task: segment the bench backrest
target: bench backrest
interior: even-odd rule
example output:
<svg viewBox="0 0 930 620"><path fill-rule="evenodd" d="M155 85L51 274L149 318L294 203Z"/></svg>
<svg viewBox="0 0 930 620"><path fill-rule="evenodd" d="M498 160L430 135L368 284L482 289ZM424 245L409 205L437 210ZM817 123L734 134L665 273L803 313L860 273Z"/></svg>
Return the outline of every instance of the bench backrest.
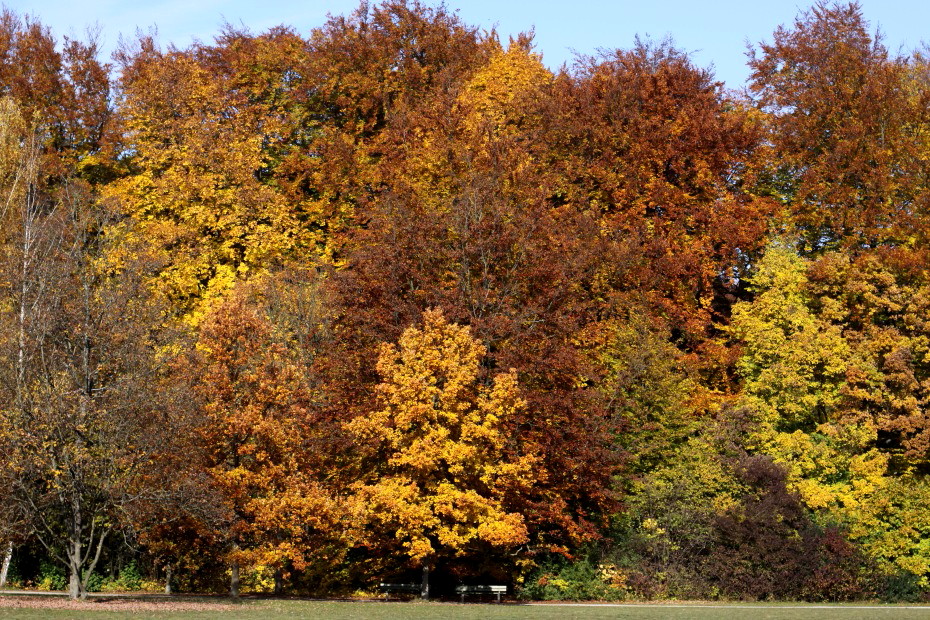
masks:
<svg viewBox="0 0 930 620"><path fill-rule="evenodd" d="M404 584L384 583L380 583L379 588L383 590L393 590L416 591L420 591L421 587L419 584Z"/></svg>
<svg viewBox="0 0 930 620"><path fill-rule="evenodd" d="M503 585L461 585L456 587L456 593L506 593L507 586Z"/></svg>

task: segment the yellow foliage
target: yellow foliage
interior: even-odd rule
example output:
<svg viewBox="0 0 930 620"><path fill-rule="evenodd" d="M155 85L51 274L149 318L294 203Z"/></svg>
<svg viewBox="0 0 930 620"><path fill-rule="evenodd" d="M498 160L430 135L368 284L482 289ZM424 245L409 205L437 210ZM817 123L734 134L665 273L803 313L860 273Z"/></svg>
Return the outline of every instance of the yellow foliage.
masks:
<svg viewBox="0 0 930 620"><path fill-rule="evenodd" d="M552 80L552 73L542 64L540 55L532 53L517 43L512 43L506 51L500 50L493 54L485 67L478 71L465 88L459 100L463 115L462 124L467 133L473 134L483 131L494 133L507 132L508 128L532 121L527 115L525 105L534 92Z"/></svg>
<svg viewBox="0 0 930 620"><path fill-rule="evenodd" d="M865 273L849 274L849 260L827 256L817 266L854 292L861 307L844 306L844 292L829 280L819 286L828 289L814 300L807 274L812 264L782 244L769 247L752 282L757 293L754 302L736 304L731 331L746 343L738 366L745 380L743 402L756 414L757 426L749 439L752 448L769 455L787 470L787 484L824 523L844 524L851 540L860 545L885 572L904 571L924 576L930 563L930 547L925 542L930 529L927 488L923 478L895 472L891 461L897 454L878 448L879 432L890 410L918 411L919 407L912 390L894 394L885 375L902 366L894 354L900 350L916 356L926 350L923 334L909 335L859 319L864 326L862 333L849 330L848 312L881 312L885 318L906 311L915 315L924 302L919 293L901 291L891 273L865 262ZM902 372L891 381L891 386L907 385L908 373ZM920 322L906 316L904 320L919 329ZM876 407L877 416L867 408Z"/></svg>
<svg viewBox="0 0 930 620"><path fill-rule="evenodd" d="M507 509L503 500L506 490L532 484L534 456L510 457L502 423L527 406L520 396L515 372L496 375L491 386L483 386L479 381L480 362L486 351L466 327L448 323L439 310L425 312L423 329L409 328L402 334L398 346L383 345L377 368L383 380L378 388L383 408L348 424L351 433L372 445L373 453L381 462L376 468L377 477L356 487L358 498L369 507L368 519L380 531L389 530L415 564L431 563L439 553L463 554L485 546L508 547L525 543L528 535L523 515Z"/></svg>
<svg viewBox="0 0 930 620"><path fill-rule="evenodd" d="M266 145L272 136L289 132L283 121L264 104L246 101L227 81L232 78L213 74L189 52L174 51L162 54L151 52L144 69L124 79L123 114L127 138L133 154L131 168L134 173L105 187L104 192L134 220L137 235L145 240L153 259L163 266L153 285L173 302L178 312L197 325L217 302L223 299L236 281L261 271L268 262L299 250L314 251L322 241L315 227L306 224L313 206L289 199L269 177L272 164Z"/></svg>

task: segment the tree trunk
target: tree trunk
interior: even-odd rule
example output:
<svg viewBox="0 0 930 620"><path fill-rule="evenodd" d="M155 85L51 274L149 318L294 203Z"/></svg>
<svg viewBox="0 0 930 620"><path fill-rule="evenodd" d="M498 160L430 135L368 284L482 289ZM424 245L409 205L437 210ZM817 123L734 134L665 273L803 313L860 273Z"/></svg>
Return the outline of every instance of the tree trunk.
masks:
<svg viewBox="0 0 930 620"><path fill-rule="evenodd" d="M429 599L429 576L430 568L428 564L424 563L423 567L421 589L421 597L424 601Z"/></svg>
<svg viewBox="0 0 930 620"><path fill-rule="evenodd" d="M165 587L164 592L168 595L172 594L171 580L172 578L172 565L167 563L165 570L166 574L165 583Z"/></svg>
<svg viewBox="0 0 930 620"><path fill-rule="evenodd" d="M12 542L9 542L5 552L2 564L0 567L0 588L5 587L7 582L8 573L12 555L13 547Z"/></svg>
<svg viewBox="0 0 930 620"><path fill-rule="evenodd" d="M283 593L283 572L280 567L275 569L274 576L274 594L279 595Z"/></svg>
<svg viewBox="0 0 930 620"><path fill-rule="evenodd" d="M102 530L96 543L96 549L93 559L88 562L88 557L82 558L83 578L81 581L81 597L85 599L90 579L95 570L101 556L103 546L109 530ZM91 538L88 545L88 555L93 546L93 535L94 531L92 527L91 532Z"/></svg>
<svg viewBox="0 0 930 620"><path fill-rule="evenodd" d="M238 561L233 561L231 567L230 596L236 598L239 596L240 577L239 572L239 565Z"/></svg>
<svg viewBox="0 0 930 620"><path fill-rule="evenodd" d="M84 597L81 586L80 563L81 547L79 541L73 541L70 545L68 556L69 564L69 597L72 601Z"/></svg>

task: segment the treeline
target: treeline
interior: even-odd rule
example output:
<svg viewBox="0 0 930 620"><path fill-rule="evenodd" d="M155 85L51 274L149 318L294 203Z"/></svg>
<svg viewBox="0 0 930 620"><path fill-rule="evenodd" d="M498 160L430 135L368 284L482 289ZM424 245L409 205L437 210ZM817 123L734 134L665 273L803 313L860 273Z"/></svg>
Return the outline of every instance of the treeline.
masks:
<svg viewBox="0 0 930 620"><path fill-rule="evenodd" d="M283 25L258 35L229 25L211 42L178 49L139 35L105 63L94 40L59 40L35 19L5 11L0 19L0 529L3 581L85 590L147 579L188 591L283 592L317 595L371 589L380 581L421 581L439 592L458 582L506 583L524 596L546 598L921 599L930 589L930 245L930 60L921 53L890 55L855 4L817 4L752 51L747 88L732 93L670 43L641 42L548 71L527 35L509 41L467 25L446 8L387 0L302 35Z"/></svg>

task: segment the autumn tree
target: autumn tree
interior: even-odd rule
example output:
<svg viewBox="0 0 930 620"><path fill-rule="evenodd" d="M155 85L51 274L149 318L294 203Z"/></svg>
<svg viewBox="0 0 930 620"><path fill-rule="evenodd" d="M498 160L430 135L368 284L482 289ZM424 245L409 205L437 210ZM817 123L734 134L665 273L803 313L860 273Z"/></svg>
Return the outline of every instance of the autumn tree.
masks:
<svg viewBox="0 0 930 620"><path fill-rule="evenodd" d="M599 369L597 387L605 394L607 414L616 420L617 433L615 441L624 447L627 454L626 474L630 477L621 483L638 486L640 477L659 467L665 467L681 457L679 450L703 424L702 415L717 407L716 398L698 385L684 355L673 343L667 328L652 321L648 311L632 306L629 316L592 324L577 337L589 351Z"/></svg>
<svg viewBox="0 0 930 620"><path fill-rule="evenodd" d="M514 372L497 374L490 386L479 381L481 359L487 351L466 327L447 322L440 310L424 312L422 328L411 327L404 331L397 345L384 344L376 367L383 380L377 387L381 409L353 420L349 428L367 450L370 466L356 489L357 496L369 506L367 518L376 545L378 535L394 538L410 561L423 571L422 598L429 598L429 570L446 557L473 554L487 548L512 548L529 541L524 516L510 507L508 496L533 483L534 446L522 445L522 456L513 458L504 424L524 407Z"/></svg>
<svg viewBox="0 0 930 620"><path fill-rule="evenodd" d="M554 83L541 142L549 146L542 155L553 171L549 200L592 213L602 227L605 249L596 293L623 305L627 294L647 300L657 315L668 317L688 348L707 343L711 321L725 320L732 301L742 295L738 276L747 267L741 257L752 256L762 245L772 203L753 194L748 185L763 129L757 114L727 96L710 71L694 65L688 56L667 41L659 43L638 41L631 49L606 52L599 56L580 58L573 71L560 74Z"/></svg>
<svg viewBox="0 0 930 620"><path fill-rule="evenodd" d="M757 599L802 597L806 600L847 600L869 595L872 585L862 569L869 562L836 523L820 524L789 483L786 468L769 455L749 453L743 445L754 423L748 410L725 407L711 419L706 421L680 447L676 458L665 461L644 476L637 491L629 499L629 510L618 516L614 547L606 556L620 563L632 554L638 558L631 568L629 582L638 596L679 598L699 596L718 590L733 598Z"/></svg>
<svg viewBox="0 0 930 620"><path fill-rule="evenodd" d="M907 57L891 57L879 34L871 35L859 4L819 2L799 15L792 27L778 27L771 40L751 51L749 64L753 72L748 86L757 107L769 116L769 137L775 149L773 169L765 186L787 206L791 220L802 234L808 251L836 244L867 247L908 238L920 218L915 185L916 138L924 124L920 95L909 85ZM927 89L910 81L917 91Z"/></svg>
<svg viewBox="0 0 930 620"><path fill-rule="evenodd" d="M766 253L753 280L756 299L736 306L732 330L746 345L738 366L746 382L741 399L755 414L758 426L745 437L748 446L769 455L786 470L788 484L823 521L843 524L884 572L922 574L928 558L917 542L927 526L915 501L924 485L926 462L923 347L926 338L922 321L916 320L926 300L926 268L913 264L911 252L891 250L861 255L853 261L846 253L827 253L815 261L800 257L793 248L774 244ZM897 518L913 523L913 527L898 531L896 537L885 529ZM888 501L900 504L890 518Z"/></svg>
<svg viewBox="0 0 930 620"><path fill-rule="evenodd" d="M352 543L349 506L333 497L333 489L326 487L328 446L327 425L320 422L304 372L285 346L275 339L271 325L240 292L215 309L201 326L199 344L202 358L187 370L204 416L198 431L198 444L204 460L200 465L209 476L226 511L226 516L206 526L214 531L231 569L231 593L238 596L240 567L267 568L278 573L329 568Z"/></svg>
<svg viewBox="0 0 930 620"><path fill-rule="evenodd" d="M551 76L525 42L501 49L461 87L458 98L437 98L383 130L396 140L414 130L423 138L385 158L393 184L370 200L367 225L351 232L345 247L345 268L333 274L329 284L341 326L331 358L333 399L349 411L365 411L370 388L379 381L368 369L381 341L393 341L426 310L438 306L450 320L468 325L489 350L481 372L515 368L530 409L515 414L507 426L525 441L541 446L537 485L521 498L535 547L564 549L596 536L597 525L615 505L616 496L608 480L617 472L622 453L612 443L612 421L603 413L601 395L586 379L595 373L574 337L597 311L597 302L583 292L593 285L596 253L603 248L596 219L572 206L549 203L547 167L537 165L538 132L529 103L545 97ZM499 92L510 90L513 109L500 110Z"/></svg>
<svg viewBox="0 0 930 620"><path fill-rule="evenodd" d="M930 65L925 52L890 54L855 4L819 2L751 51L748 90L732 92L668 40L598 53L551 72L528 33L504 42L445 8L408 0L369 1L303 35L283 24L258 33L226 24L214 39L181 49L142 35L120 46L113 68L98 58L97 36L58 39L34 18L0 11L0 554L1 585L15 545L36 546L68 568L72 596L80 596L122 529L188 587L230 573L235 594L240 578L325 589L396 569L430 570L520 572L548 557L569 564L583 550L615 562L610 579L644 595L865 596L859 569L926 590L930 453L930 219Z"/></svg>
<svg viewBox="0 0 930 620"><path fill-rule="evenodd" d="M300 143L308 140L307 109L293 99L294 77L304 49L302 39L282 27L258 37L230 29L219 37L215 46L196 45L187 50L160 50L151 38L142 38L134 49L122 50L119 112L130 174L108 186L107 193L121 204L125 215L135 222L137 234L148 240L153 258L162 265L156 284L179 312L196 322L234 286L234 282L260 272L275 260L305 251L311 255L326 244L320 230L328 225L316 216L313 200L276 172Z"/></svg>
<svg viewBox="0 0 930 620"><path fill-rule="evenodd" d="M9 365L4 366L5 408L12 412L24 407L26 396L26 380L35 350L27 347L27 338L36 317L32 311L46 284L40 274L48 248L54 245L54 237L42 223L40 202L38 192L39 162L41 150L36 132L28 127L17 104L11 98L4 98L0 103L0 137L4 165L2 172L3 208L0 217L5 234L2 240L4 272L9 283L6 295L8 302L15 310L4 314L5 337L2 342ZM15 520L8 515L3 534L5 545L0 584L5 584L13 547L12 541L15 536Z"/></svg>
<svg viewBox="0 0 930 620"><path fill-rule="evenodd" d="M12 98L20 107L26 122L42 128L41 136L43 176L58 179L76 173L93 182L112 179L107 153L114 139L111 123L110 84L109 67L99 59L99 33L91 30L85 40L66 37L59 44L48 27L29 16L22 17L5 8L0 15L0 85L3 95Z"/></svg>
<svg viewBox="0 0 930 620"><path fill-rule="evenodd" d="M116 531L133 526L137 507L147 499L171 494L167 487L153 486L156 456L171 448L176 419L165 415L169 407L157 356L167 344L162 331L150 329L157 323L159 309L143 287L146 264L124 262L117 267L106 259L112 240L103 233L112 213L99 203L87 183L72 181L61 189L56 207L38 214L42 230L55 242L43 245L41 280L30 279L10 296L14 300L26 290L31 311L23 339L26 348L4 349L5 364L15 368L22 350L28 351L21 382L3 413L5 447L4 488L10 489L6 509L26 528L26 534L68 570L70 597L83 597L106 542ZM4 306L5 316L18 307Z"/></svg>

